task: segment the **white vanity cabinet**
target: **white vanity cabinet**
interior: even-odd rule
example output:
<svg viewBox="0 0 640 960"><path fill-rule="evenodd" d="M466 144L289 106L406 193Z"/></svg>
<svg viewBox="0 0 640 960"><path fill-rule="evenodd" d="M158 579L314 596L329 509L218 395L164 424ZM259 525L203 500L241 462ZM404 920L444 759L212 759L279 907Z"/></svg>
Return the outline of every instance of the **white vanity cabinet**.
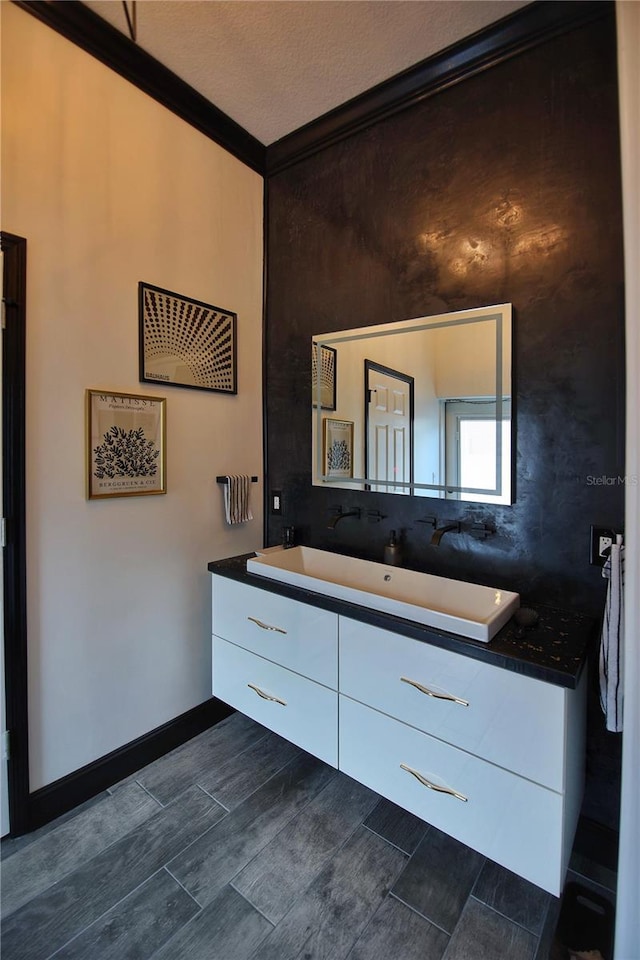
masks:
<svg viewBox="0 0 640 960"><path fill-rule="evenodd" d="M346 697L340 696L340 769L417 816L532 882L558 895L561 889L562 796L452 746Z"/></svg>
<svg viewBox="0 0 640 960"><path fill-rule="evenodd" d="M212 687L214 695L280 735L333 766L338 767L338 710L337 695L338 659L338 615L225 578L214 576L212 608L213 642Z"/></svg>
<svg viewBox="0 0 640 960"><path fill-rule="evenodd" d="M556 896L561 893L582 799L585 746L585 676L577 690L570 690L342 617L340 621L340 702L339 769L430 823Z"/></svg>
<svg viewBox="0 0 640 960"><path fill-rule="evenodd" d="M561 893L581 803L585 749L585 674L576 689L565 688L235 581L213 575L213 694L447 833L556 896Z"/></svg>
<svg viewBox="0 0 640 960"><path fill-rule="evenodd" d="M341 617L340 622L340 693L484 759L557 791L563 790L565 751L563 736L566 696L563 688L531 678L409 638Z"/></svg>

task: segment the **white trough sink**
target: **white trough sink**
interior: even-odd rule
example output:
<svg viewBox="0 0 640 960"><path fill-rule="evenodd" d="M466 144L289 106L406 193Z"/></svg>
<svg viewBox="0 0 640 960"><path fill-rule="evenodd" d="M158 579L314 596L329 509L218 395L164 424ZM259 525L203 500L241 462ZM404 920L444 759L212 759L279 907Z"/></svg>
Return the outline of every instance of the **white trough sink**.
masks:
<svg viewBox="0 0 640 960"><path fill-rule="evenodd" d="M324 595L354 603L483 642L489 642L519 607L519 594L507 591L336 554L308 547L294 547L247 560L247 570L254 574L311 590Z"/></svg>

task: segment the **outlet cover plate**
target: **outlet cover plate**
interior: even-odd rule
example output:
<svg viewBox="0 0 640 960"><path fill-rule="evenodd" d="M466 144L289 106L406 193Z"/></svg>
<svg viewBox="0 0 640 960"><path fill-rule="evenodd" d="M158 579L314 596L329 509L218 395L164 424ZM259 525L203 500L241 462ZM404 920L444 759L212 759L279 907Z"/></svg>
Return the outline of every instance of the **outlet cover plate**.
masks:
<svg viewBox="0 0 640 960"><path fill-rule="evenodd" d="M590 564L602 567L608 557L608 553L602 557L600 551L601 539L605 538L610 544L615 541L615 533L611 528L598 527L592 525L590 529Z"/></svg>

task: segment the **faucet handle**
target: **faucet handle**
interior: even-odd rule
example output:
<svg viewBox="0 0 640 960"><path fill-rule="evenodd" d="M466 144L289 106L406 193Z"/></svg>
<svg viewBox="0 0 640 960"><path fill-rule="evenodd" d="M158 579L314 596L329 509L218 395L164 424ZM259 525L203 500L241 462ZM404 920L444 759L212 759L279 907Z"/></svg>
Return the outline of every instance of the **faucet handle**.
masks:
<svg viewBox="0 0 640 960"><path fill-rule="evenodd" d="M428 516L417 521L417 522L429 525L435 530L437 523L437 518L434 516Z"/></svg>
<svg viewBox="0 0 640 960"><path fill-rule="evenodd" d="M484 539L495 534L496 530L494 526L486 523L474 522L467 528L467 532L476 539Z"/></svg>

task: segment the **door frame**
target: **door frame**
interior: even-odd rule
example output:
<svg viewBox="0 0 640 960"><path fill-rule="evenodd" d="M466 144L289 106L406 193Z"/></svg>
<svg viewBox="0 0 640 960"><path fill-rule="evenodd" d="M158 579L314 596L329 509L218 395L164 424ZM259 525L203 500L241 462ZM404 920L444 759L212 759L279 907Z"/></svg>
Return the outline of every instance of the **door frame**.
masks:
<svg viewBox="0 0 640 960"><path fill-rule="evenodd" d="M26 404L26 239L0 230L0 238L3 255L3 291L5 326L3 330L2 384L3 504L6 527L3 570L4 604L4 646L6 697L6 724L9 736L8 780L10 835L15 836L27 831L29 827L29 767L27 645L25 442Z"/></svg>
<svg viewBox="0 0 640 960"><path fill-rule="evenodd" d="M370 369L392 377L408 384L409 389L409 482L413 486L414 480L414 417L415 401L414 394L415 390L413 377L369 359L365 358L364 363L364 480L368 481L368 463L369 445L368 441L369 423L369 404L370 400L369 377ZM413 496L415 492L412 486L405 492ZM371 484L365 482L364 489L371 490Z"/></svg>

